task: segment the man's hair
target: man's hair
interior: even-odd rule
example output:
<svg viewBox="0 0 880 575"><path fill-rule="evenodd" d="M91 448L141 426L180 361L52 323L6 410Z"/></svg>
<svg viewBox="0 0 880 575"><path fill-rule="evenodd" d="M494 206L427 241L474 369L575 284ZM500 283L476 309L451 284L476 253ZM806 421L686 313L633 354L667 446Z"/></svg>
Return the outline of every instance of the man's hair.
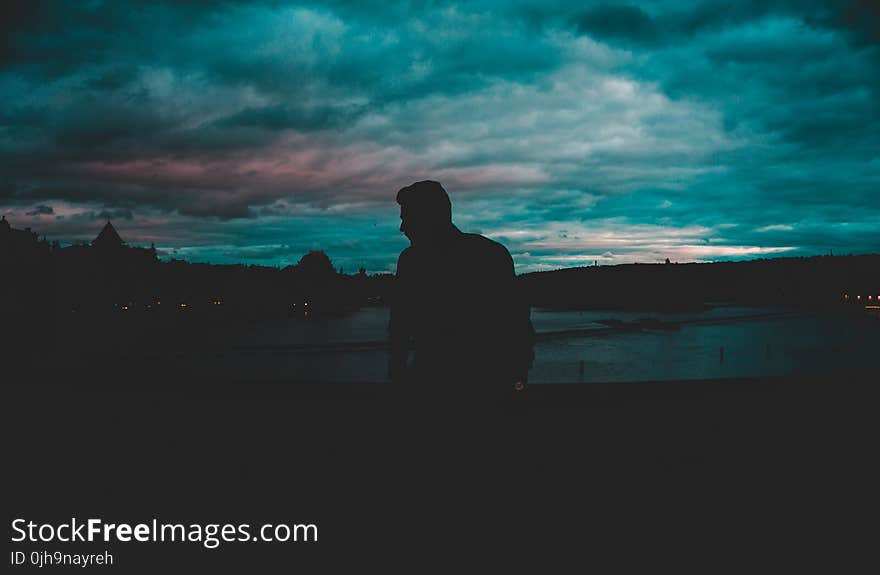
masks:
<svg viewBox="0 0 880 575"><path fill-rule="evenodd" d="M396 199L398 204L406 207L408 211L417 213L423 217L439 222L451 222L451 202L447 193L440 183L432 180L427 180L414 183L399 190Z"/></svg>

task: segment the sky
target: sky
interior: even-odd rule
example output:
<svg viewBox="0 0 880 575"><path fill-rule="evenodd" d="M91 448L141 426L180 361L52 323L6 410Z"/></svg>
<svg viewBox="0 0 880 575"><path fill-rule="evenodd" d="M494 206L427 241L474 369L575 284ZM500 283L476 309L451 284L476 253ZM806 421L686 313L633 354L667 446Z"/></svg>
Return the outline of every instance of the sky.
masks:
<svg viewBox="0 0 880 575"><path fill-rule="evenodd" d="M7 3L0 27L0 211L15 228L27 227L62 243L92 240L108 219L132 246L154 243L166 259L282 266L296 263L307 250L322 249L345 271L394 272L398 253L409 244L400 232L396 190L423 178L440 181L452 197L454 221L463 231L481 233L508 246L519 273L594 264L740 260L764 257L880 252L880 6L869 0L680 1L594 2L581 0L248 2L85 0Z"/></svg>

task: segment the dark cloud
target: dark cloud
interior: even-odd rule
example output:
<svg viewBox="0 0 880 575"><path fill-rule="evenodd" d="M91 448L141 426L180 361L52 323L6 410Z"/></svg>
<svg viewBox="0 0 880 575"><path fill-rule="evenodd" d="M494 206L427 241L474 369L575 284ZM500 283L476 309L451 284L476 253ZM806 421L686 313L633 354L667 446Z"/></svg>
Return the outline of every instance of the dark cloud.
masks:
<svg viewBox="0 0 880 575"><path fill-rule="evenodd" d="M600 5L578 14L571 19L580 33L589 34L599 39L631 41L637 43L651 44L657 42L661 36L661 31L650 16L637 6L627 5Z"/></svg>
<svg viewBox="0 0 880 575"><path fill-rule="evenodd" d="M0 126L5 129L26 128L30 128L39 126L43 123L46 112L45 108L39 108L33 105L24 105L19 107L5 110L0 113Z"/></svg>
<svg viewBox="0 0 880 575"><path fill-rule="evenodd" d="M134 214L132 210L123 208L119 208L117 209L105 209L92 214L91 218L95 220L134 220Z"/></svg>
<svg viewBox="0 0 880 575"><path fill-rule="evenodd" d="M219 127L249 127L258 128L274 131L281 131L290 129L308 131L337 128L353 123L366 109L354 106L341 107L329 106L320 106L312 108L307 108L284 105L274 105L257 108L249 107L224 118L219 119L216 124Z"/></svg>
<svg viewBox="0 0 880 575"><path fill-rule="evenodd" d="M116 2L37 2L9 4L0 25L5 41L0 49L0 207L9 217L64 239L92 239L98 219L119 220L130 241L150 241L181 256L207 261L295 262L308 249L324 249L345 268L389 269L404 241L398 233L393 191L420 178L440 179L453 194L457 222L508 242L522 270L597 260L605 262L663 259L710 259L847 250L877 250L880 172L880 10L869 0L616 1L526 0L515 2L345 1L185 2L128 0ZM56 218L41 217L40 207L52 207Z"/></svg>
<svg viewBox="0 0 880 575"><path fill-rule="evenodd" d="M32 216L49 215L54 215L54 210L51 206L45 205L37 205L33 210L26 213L26 215Z"/></svg>
<svg viewBox="0 0 880 575"><path fill-rule="evenodd" d="M880 6L873 0L842 0L836 4L826 22L850 31L853 37L857 42L865 44L875 44L880 43Z"/></svg>
<svg viewBox="0 0 880 575"><path fill-rule="evenodd" d="M804 2L781 0L745 0L733 3L729 3L722 0L704 0L694 4L688 8L675 10L668 16L668 25L684 36L714 32L727 28L739 26L752 21L757 21L772 15L785 14L791 12L803 14L803 7L809 11L811 6L816 4L808 1ZM793 6L799 3L802 5L800 9Z"/></svg>
<svg viewBox="0 0 880 575"><path fill-rule="evenodd" d="M112 93L118 90L125 88L137 80L137 70L136 66L128 65L121 65L97 71L92 75L85 78L83 82L84 86L92 90L99 92L107 92Z"/></svg>

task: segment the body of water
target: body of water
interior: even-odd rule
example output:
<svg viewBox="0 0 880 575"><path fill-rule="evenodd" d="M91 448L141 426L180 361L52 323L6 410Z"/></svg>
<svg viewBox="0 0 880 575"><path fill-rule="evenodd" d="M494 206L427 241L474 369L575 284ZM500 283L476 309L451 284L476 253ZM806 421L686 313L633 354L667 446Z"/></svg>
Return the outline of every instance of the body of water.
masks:
<svg viewBox="0 0 880 575"><path fill-rule="evenodd" d="M530 373L530 383L578 383L667 380L799 374L874 368L880 339L880 321L857 318L831 313L762 308L716 307L703 311L682 313L532 310L532 321L539 336L535 351L535 364ZM356 382L384 381L386 374L387 353L375 344L385 339L388 316L386 308L367 308L344 317L276 320L252 324L247 327L213 329L208 342L225 351L183 355L180 360L195 374L298 381ZM644 318L680 323L679 329L610 330L604 320L636 322ZM327 343L329 349L313 348ZM570 337L559 332L575 332Z"/></svg>

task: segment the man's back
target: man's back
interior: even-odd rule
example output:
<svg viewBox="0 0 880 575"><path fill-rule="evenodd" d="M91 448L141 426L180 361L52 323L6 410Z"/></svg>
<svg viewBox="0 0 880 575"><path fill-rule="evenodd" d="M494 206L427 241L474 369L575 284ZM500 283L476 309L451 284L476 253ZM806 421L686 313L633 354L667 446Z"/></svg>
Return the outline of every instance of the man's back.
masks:
<svg viewBox="0 0 880 575"><path fill-rule="evenodd" d="M510 384L525 377L532 360L532 332L528 306L519 295L512 260L505 247L480 235L462 233L456 228L445 243L425 249L410 247L401 254L398 264L396 295L392 310L391 339L411 338L415 348L414 367L418 380L442 381L448 384L490 380L494 382Z"/></svg>

